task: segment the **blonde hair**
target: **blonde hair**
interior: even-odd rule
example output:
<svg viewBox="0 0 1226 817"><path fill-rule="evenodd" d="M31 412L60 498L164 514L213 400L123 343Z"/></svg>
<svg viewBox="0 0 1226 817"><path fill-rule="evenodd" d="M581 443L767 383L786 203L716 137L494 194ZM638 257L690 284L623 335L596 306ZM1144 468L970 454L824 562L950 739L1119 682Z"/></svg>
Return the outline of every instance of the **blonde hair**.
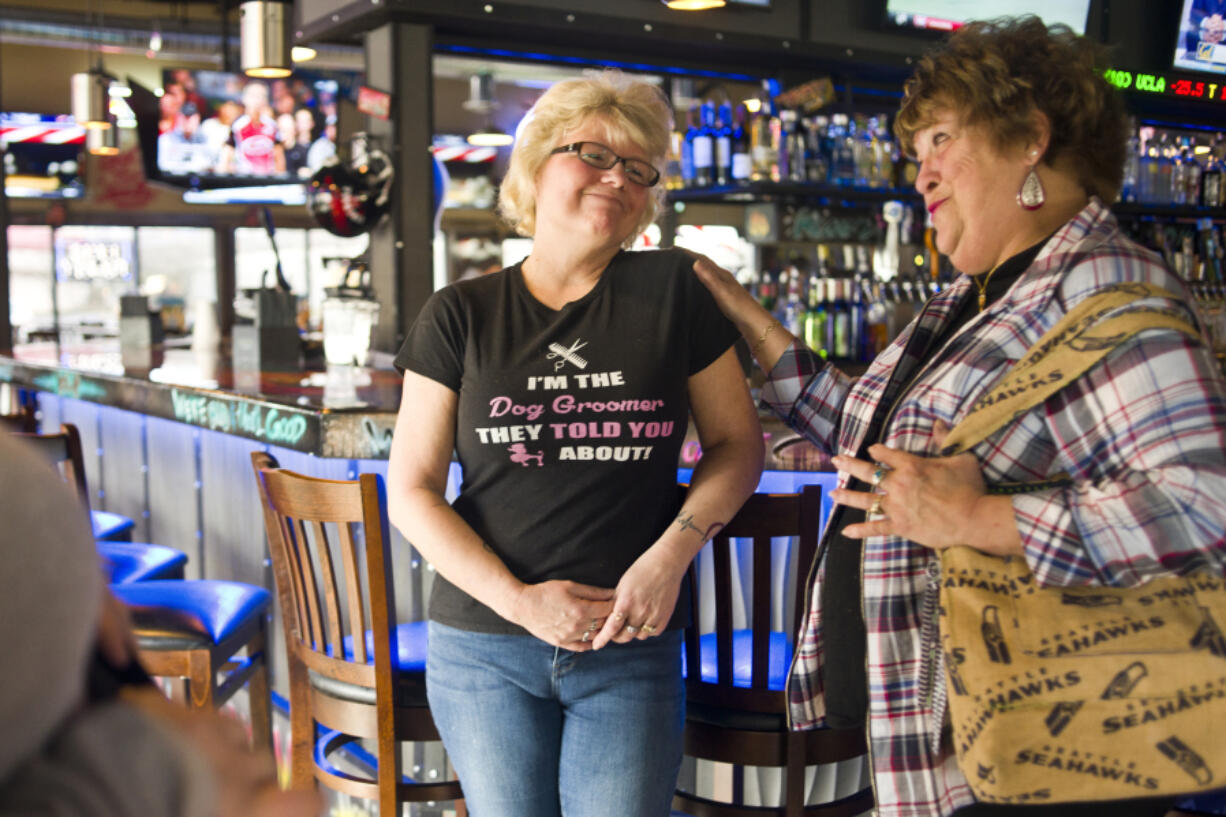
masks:
<svg viewBox="0 0 1226 817"><path fill-rule="evenodd" d="M1118 93L1104 78L1106 49L1062 25L1046 26L1037 16L1026 16L969 23L953 32L940 47L923 57L904 87L904 99L893 128L903 150L914 156L915 133L932 124L943 110L953 110L965 124L984 128L999 151L1035 137L1032 115L1037 110L1046 116L1050 125L1049 146L1042 160L1049 165L1059 162L1072 170L1085 190L1107 202L1114 201L1122 182L1127 136L1126 112Z"/></svg>
<svg viewBox="0 0 1226 817"><path fill-rule="evenodd" d="M593 121L603 127L606 140L630 142L639 147L654 166L661 171L669 149L673 120L671 106L661 91L650 83L628 77L615 69L583 77L561 81L549 88L537 101L521 123L511 155L508 169L500 188L499 211L520 235L533 236L535 229L536 201L536 179L561 137ZM663 197L664 185L658 185L651 189L642 218L623 245L630 246L636 237L654 221Z"/></svg>

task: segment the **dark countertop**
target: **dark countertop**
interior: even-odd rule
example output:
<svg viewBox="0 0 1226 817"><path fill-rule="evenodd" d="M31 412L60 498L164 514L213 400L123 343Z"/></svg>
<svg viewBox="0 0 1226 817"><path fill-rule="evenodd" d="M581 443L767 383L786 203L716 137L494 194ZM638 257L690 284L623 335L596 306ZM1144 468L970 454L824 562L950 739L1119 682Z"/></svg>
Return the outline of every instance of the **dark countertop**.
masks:
<svg viewBox="0 0 1226 817"><path fill-rule="evenodd" d="M154 354L147 369L124 368L118 340L93 340L71 345L43 343L18 346L11 357L0 355L0 382L158 417L330 458L387 459L401 394L401 376L392 369L335 366L327 371L281 372L234 371L228 359L216 353L172 345ZM829 470L828 459L769 413L761 414L767 469L790 471ZM678 466L691 468L702 454L696 431L690 426Z"/></svg>
<svg viewBox="0 0 1226 817"><path fill-rule="evenodd" d="M16 347L11 357L0 356L0 382L142 413L327 457L386 459L401 391L401 378L395 371L357 367L338 367L325 372L263 372L234 370L227 359L215 353L171 346L153 355L149 369L125 369L117 340L94 340L71 345L40 343Z"/></svg>

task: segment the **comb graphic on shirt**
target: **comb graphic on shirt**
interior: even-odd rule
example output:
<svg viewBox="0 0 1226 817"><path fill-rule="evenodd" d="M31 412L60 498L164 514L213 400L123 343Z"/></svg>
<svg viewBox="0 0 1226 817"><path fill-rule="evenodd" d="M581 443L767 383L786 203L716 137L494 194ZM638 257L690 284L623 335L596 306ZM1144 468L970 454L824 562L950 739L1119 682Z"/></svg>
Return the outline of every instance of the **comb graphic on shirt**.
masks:
<svg viewBox="0 0 1226 817"><path fill-rule="evenodd" d="M558 359L554 366L555 371L560 370L565 363L569 362L581 370L586 368L588 364L585 358L577 354L577 350L588 344L581 340L577 340L568 348L556 342L549 344L550 353L547 355L547 359Z"/></svg>

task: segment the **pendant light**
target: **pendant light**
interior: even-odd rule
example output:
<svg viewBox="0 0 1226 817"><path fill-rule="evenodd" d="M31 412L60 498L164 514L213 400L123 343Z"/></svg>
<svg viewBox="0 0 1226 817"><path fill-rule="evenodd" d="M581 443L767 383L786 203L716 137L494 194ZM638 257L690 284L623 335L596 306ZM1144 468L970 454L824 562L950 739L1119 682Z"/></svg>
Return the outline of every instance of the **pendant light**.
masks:
<svg viewBox="0 0 1226 817"><path fill-rule="evenodd" d="M72 115L77 124L89 130L104 130L113 129L109 114L110 95L109 90L112 78L103 71L99 60L98 65L86 72L76 73L71 76L71 109Z"/></svg>
<svg viewBox="0 0 1226 817"><path fill-rule="evenodd" d="M490 123L467 136L467 143L474 146L489 147L503 147L513 143L514 137Z"/></svg>
<svg viewBox="0 0 1226 817"><path fill-rule="evenodd" d="M470 97L461 104L464 109L485 116L484 123L467 137L467 142L472 145L486 147L501 147L513 143L513 137L500 129L493 122L493 112L500 107L495 97L494 78L491 73L484 71L471 75L470 80Z"/></svg>
<svg viewBox="0 0 1226 817"><path fill-rule="evenodd" d="M240 62L242 70L247 76L259 78L282 78L291 75L291 23L292 5L287 2L277 2L273 0L247 0L240 5Z"/></svg>
<svg viewBox="0 0 1226 817"><path fill-rule="evenodd" d="M75 122L89 131L100 130L113 130L113 123L110 114L110 99L109 88L113 78L104 71L100 50L95 52L92 66L87 71L72 74L70 83L71 103L71 112ZM101 38L102 24L101 13L98 13L94 25ZM89 14L92 19L96 15L92 6ZM91 51L97 46L96 42L91 44Z"/></svg>
<svg viewBox="0 0 1226 817"><path fill-rule="evenodd" d="M669 9L688 11L698 11L724 7L726 4L726 0L661 0Z"/></svg>
<svg viewBox="0 0 1226 817"><path fill-rule="evenodd" d="M119 154L118 143L118 129L113 126L102 128L92 128L86 130L86 149L90 154L104 156L111 156Z"/></svg>

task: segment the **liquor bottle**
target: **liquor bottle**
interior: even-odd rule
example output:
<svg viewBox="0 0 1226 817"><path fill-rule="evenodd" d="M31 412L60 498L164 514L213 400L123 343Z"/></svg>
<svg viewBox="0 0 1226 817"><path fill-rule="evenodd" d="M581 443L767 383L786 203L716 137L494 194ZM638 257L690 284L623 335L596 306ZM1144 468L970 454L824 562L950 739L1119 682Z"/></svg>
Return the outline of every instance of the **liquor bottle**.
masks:
<svg viewBox="0 0 1226 817"><path fill-rule="evenodd" d="M872 136L868 118L862 115L857 115L853 118L855 139L852 146L854 159L854 169L853 184L858 187L866 188L871 186L871 180L873 159L872 152Z"/></svg>
<svg viewBox="0 0 1226 817"><path fill-rule="evenodd" d="M1223 154L1223 133L1218 133L1207 157L1202 183L1201 199L1200 204L1205 207L1219 207L1223 205L1223 169L1223 162L1226 158Z"/></svg>
<svg viewBox="0 0 1226 817"><path fill-rule="evenodd" d="M700 110L701 120L693 139L694 185L698 187L708 187L714 183L714 152L715 144L714 105L710 101L702 103Z"/></svg>
<svg viewBox="0 0 1226 817"><path fill-rule="evenodd" d="M850 305L847 299L849 279L836 277L828 279L828 315L826 348L832 359L847 360L852 357L851 318Z"/></svg>
<svg viewBox="0 0 1226 817"><path fill-rule="evenodd" d="M772 129L772 138L775 145L776 165L772 175L773 180L791 180L792 151L792 136L796 123L796 113L792 110L781 110L778 115L777 127Z"/></svg>
<svg viewBox="0 0 1226 817"><path fill-rule="evenodd" d="M1172 146L1172 154L1170 203L1177 205L1187 204L1187 182L1186 178L1191 172L1190 162L1191 156L1186 137L1179 142L1181 143Z"/></svg>
<svg viewBox="0 0 1226 817"><path fill-rule="evenodd" d="M859 251L868 251L866 247L849 244L843 244L843 268L849 276L846 280L846 296L848 305L849 319L848 327L849 335L848 339L849 355L853 360L863 360L864 336L864 314L865 306L860 289L857 256Z"/></svg>
<svg viewBox="0 0 1226 817"><path fill-rule="evenodd" d="M1140 152L1137 197L1137 201L1143 203L1153 203L1157 201L1158 164L1157 157L1157 148L1153 127L1146 127L1139 130Z"/></svg>
<svg viewBox="0 0 1226 817"><path fill-rule="evenodd" d="M760 304L769 312L773 314L776 306L776 278L773 272L768 268L762 271L759 277L758 298Z"/></svg>
<svg viewBox="0 0 1226 817"><path fill-rule="evenodd" d="M825 275L825 256L829 249L824 245L818 245L818 266L811 272L808 283L806 309L803 322L803 339L810 348L824 358L829 355L826 347L827 327L826 292L827 279Z"/></svg>
<svg viewBox="0 0 1226 817"><path fill-rule="evenodd" d="M794 114L794 120L788 136L787 146L788 162L788 177L791 181L804 182L808 180L808 170L807 166L809 158L807 130L804 119L798 114Z"/></svg>
<svg viewBox="0 0 1226 817"><path fill-rule="evenodd" d="M1158 179L1156 187L1156 203L1169 204L1173 202L1174 198L1172 182L1175 168L1175 149L1171 142L1169 134L1164 131L1159 135L1158 154Z"/></svg>
<svg viewBox="0 0 1226 817"><path fill-rule="evenodd" d="M693 142L698 132L696 110L692 107L687 114L687 127L682 142L681 163L681 174L684 187L694 186Z"/></svg>
<svg viewBox="0 0 1226 817"><path fill-rule="evenodd" d="M1120 200L1124 202L1137 202L1140 165L1140 140L1135 128L1131 131L1127 144L1124 171L1120 194Z"/></svg>
<svg viewBox="0 0 1226 817"><path fill-rule="evenodd" d="M732 132L732 150L730 174L732 182L736 184L748 184L752 176L752 163L749 136L745 129L746 109L739 105L736 111L735 122Z"/></svg>
<svg viewBox="0 0 1226 817"><path fill-rule="evenodd" d="M855 147L856 139L854 126L847 116L842 114L836 114L832 119L836 128L833 145L834 155L833 163L834 175L833 181L839 185L850 186L854 184L856 171L855 158Z"/></svg>
<svg viewBox="0 0 1226 817"><path fill-rule="evenodd" d="M773 141L772 130L777 133L778 122L774 114L772 101L769 92L769 86L765 84L759 95L759 108L753 114L753 118L750 124L750 150L753 166L751 177L753 181L772 181L772 173L777 173L777 141Z"/></svg>
<svg viewBox="0 0 1226 817"><path fill-rule="evenodd" d="M828 118L823 116L817 116L806 120L806 173L807 181L814 183L825 183L828 178L829 167L828 158L824 149L823 143L828 125Z"/></svg>
<svg viewBox="0 0 1226 817"><path fill-rule="evenodd" d="M780 322L792 335L798 337L802 336L805 307L802 298L803 277L798 260L795 256L786 268L787 282L785 289L786 298Z"/></svg>
<svg viewBox="0 0 1226 817"><path fill-rule="evenodd" d="M1214 143L1208 155L1203 175L1200 205L1206 207L1222 207L1222 179L1223 175L1222 160L1222 134L1218 133L1215 138Z"/></svg>
<svg viewBox="0 0 1226 817"><path fill-rule="evenodd" d="M733 136L731 103L725 102L719 105L715 144L715 183L722 186L732 183L732 146Z"/></svg>
<svg viewBox="0 0 1226 817"><path fill-rule="evenodd" d="M1203 167L1197 155L1197 143L1195 138L1185 139L1187 150L1186 163L1183 180L1185 189L1184 202L1191 206L1197 206L1201 200L1201 189L1203 177Z"/></svg>

